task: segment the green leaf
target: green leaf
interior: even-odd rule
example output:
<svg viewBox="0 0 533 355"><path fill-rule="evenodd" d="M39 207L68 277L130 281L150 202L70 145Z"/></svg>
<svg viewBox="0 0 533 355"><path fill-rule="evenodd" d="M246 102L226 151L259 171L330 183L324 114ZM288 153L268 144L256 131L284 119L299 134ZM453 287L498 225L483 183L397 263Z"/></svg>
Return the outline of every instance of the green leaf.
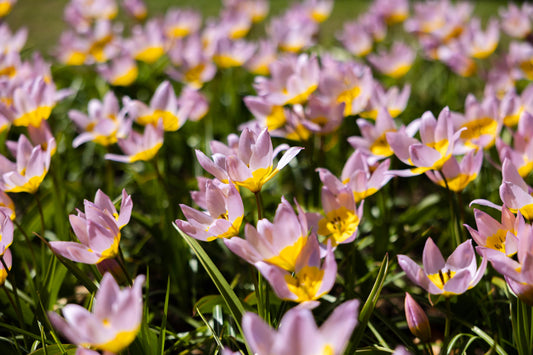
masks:
<svg viewBox="0 0 533 355"><path fill-rule="evenodd" d="M227 306L239 329L240 333L244 336L241 325L242 317L245 311L244 306L222 274L201 246L196 240L188 236L184 233L173 223L174 227L192 249L202 265L219 291Z"/></svg>
<svg viewBox="0 0 533 355"><path fill-rule="evenodd" d="M194 306L193 313L194 316L197 310L204 314L208 314L212 313L215 306L222 306L225 311L228 311L225 301L221 295L207 295L198 300Z"/></svg>
<svg viewBox="0 0 533 355"><path fill-rule="evenodd" d="M29 354L30 355L46 355L44 354L53 355L74 355L76 352L77 346L75 345L69 344L65 344L59 345L55 344L53 345L49 345L43 348L37 350ZM65 353L61 349L61 345L66 351Z"/></svg>
<svg viewBox="0 0 533 355"><path fill-rule="evenodd" d="M376 280L370 293L359 314L359 323L353 334L352 339L349 345L348 349L352 350L348 353L354 353L356 348L361 340L371 315L375 307L379 297L381 291L384 285L385 278L388 270L389 261L388 252L384 258L381 264Z"/></svg>
<svg viewBox="0 0 533 355"><path fill-rule="evenodd" d="M168 305L170 289L170 275L167 279L167 287L165 299L163 317L161 326L160 339L159 338L160 344L160 354L164 354L165 335L166 329L167 318L168 310Z"/></svg>

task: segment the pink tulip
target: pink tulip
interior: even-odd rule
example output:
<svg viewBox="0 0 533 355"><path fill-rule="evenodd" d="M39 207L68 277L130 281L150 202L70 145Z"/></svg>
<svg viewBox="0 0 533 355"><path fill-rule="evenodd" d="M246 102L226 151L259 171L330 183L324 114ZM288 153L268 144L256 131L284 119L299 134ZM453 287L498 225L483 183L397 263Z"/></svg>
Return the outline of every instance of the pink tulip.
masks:
<svg viewBox="0 0 533 355"><path fill-rule="evenodd" d="M231 238L239 235L240 228L244 215L244 209L242 200L240 194L233 184L226 185L214 180L206 180L203 189L204 194L201 198L195 193L196 200L200 199L202 206L207 211L199 211L181 203L180 207L187 220L176 220L176 224L183 232L196 239L204 241L210 241L220 238Z"/></svg>
<svg viewBox="0 0 533 355"><path fill-rule="evenodd" d="M121 209L119 214L109 197L99 190L96 194L94 202L84 200L85 212L78 211L78 215L70 215L69 218L71 225L80 243L75 242L55 241L50 242L51 247L54 252L68 259L78 262L89 264L97 264L107 259L113 258L117 256L119 252L119 244L121 237L120 229L128 223L131 215L132 207L131 197L123 189L122 196Z"/></svg>
<svg viewBox="0 0 533 355"><path fill-rule="evenodd" d="M254 264L260 261L266 262L288 271L295 271L298 258L307 242L309 235L309 230L306 216L304 212L298 204L298 216L295 212L293 208L284 197L281 202L278 206L273 223L266 219L262 219L257 222L257 229L249 224L245 226L245 235L246 239L238 238L225 239L224 241L227 247L233 252L248 262Z"/></svg>
<svg viewBox="0 0 533 355"><path fill-rule="evenodd" d="M48 312L48 316L54 328L64 335L73 344L115 354L120 352L131 344L135 339L140 329L143 311L143 302L142 287L145 279L144 275L137 276L132 287L121 290L111 274L106 273L103 277L93 302L93 310L90 312L78 304L69 304L62 308L63 318L54 312Z"/></svg>
<svg viewBox="0 0 533 355"><path fill-rule="evenodd" d="M358 314L359 300L351 300L338 305L330 316L321 326L317 327L313 315L309 309L298 307L293 308L284 315L277 331L269 327L258 315L248 312L243 317L243 328L246 340L255 354L260 355L304 355L313 354L317 352L335 355L339 355L343 353L352 332L358 322Z"/></svg>
<svg viewBox="0 0 533 355"><path fill-rule="evenodd" d="M331 246L329 243L325 256L324 262L321 262L321 250L315 234L309 238L297 257L294 271L290 272L280 267L267 262L261 261L255 263L255 266L268 281L276 294L281 299L288 300L302 304L310 308L318 306L319 302L317 300L330 291L335 282L337 271L337 267Z"/></svg>
<svg viewBox="0 0 533 355"><path fill-rule="evenodd" d="M404 255L398 255L398 260L399 266L403 269L410 280L423 288L431 294L441 294L447 297L458 294L461 294L473 287L479 282L485 271L487 263L487 259L483 258L482 263L477 267L476 255L472 246L471 239L459 245L446 261L444 259L441 253L430 237L428 238L423 251L423 269L408 257Z"/></svg>

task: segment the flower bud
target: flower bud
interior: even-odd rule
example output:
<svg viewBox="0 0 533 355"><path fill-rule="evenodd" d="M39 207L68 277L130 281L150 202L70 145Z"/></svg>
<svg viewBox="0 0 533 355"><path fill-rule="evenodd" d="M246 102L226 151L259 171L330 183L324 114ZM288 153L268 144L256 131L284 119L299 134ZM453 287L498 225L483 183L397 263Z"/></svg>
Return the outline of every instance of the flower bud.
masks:
<svg viewBox="0 0 533 355"><path fill-rule="evenodd" d="M412 334L419 338L423 342L429 342L431 337L431 331L429 321L426 315L423 310L410 295L411 294L406 293L405 302L404 307L408 326Z"/></svg>

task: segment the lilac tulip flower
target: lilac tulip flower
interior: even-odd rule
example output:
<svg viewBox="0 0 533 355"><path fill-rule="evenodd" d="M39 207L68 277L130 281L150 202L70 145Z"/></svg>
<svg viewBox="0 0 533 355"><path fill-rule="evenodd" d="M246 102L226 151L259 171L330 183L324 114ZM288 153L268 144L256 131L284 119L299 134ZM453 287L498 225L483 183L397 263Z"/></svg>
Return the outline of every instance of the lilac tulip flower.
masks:
<svg viewBox="0 0 533 355"><path fill-rule="evenodd" d="M204 195L201 199L205 204L205 212L197 210L180 203L180 207L187 220L176 220L176 225L186 234L196 239L204 241L211 241L220 238L229 238L238 236L241 225L244 215L244 209L242 199L236 187L232 184L227 185L210 180L205 180ZM200 198L196 195L197 199Z"/></svg>
<svg viewBox="0 0 533 355"><path fill-rule="evenodd" d="M190 105L178 106L178 99L170 82L165 80L158 87L152 97L149 105L137 100L132 100L128 98L124 100L124 107L128 114L138 123L142 125L153 124L155 127L162 118L163 123L163 129L166 131L176 131L186 122L191 109Z"/></svg>
<svg viewBox="0 0 533 355"><path fill-rule="evenodd" d="M34 147L24 135L20 135L17 142L9 142L8 147L16 158L16 163L12 162L2 155L0 155L0 186L3 191L8 192L22 192L35 193L44 179L49 169L51 157L51 148L55 143L53 137L48 143L49 149L43 150L40 144Z"/></svg>
<svg viewBox="0 0 533 355"><path fill-rule="evenodd" d="M111 160L124 163L130 163L138 161L149 161L154 158L157 153L163 145L164 133L162 121L161 119L157 125L147 124L144 129L143 133L131 130L127 138L119 138L117 143L125 154L125 155L110 154L105 154L105 159Z"/></svg>
<svg viewBox="0 0 533 355"><path fill-rule="evenodd" d="M307 243L310 232L308 226L306 215L299 205L297 205L298 215L295 212L292 206L284 197L277 208L273 223L266 219L262 219L257 222L257 229L249 224L245 226L245 235L246 239L238 238L225 239L224 241L227 247L233 252L245 260L252 264L262 261L270 263L288 271L294 271L296 267L298 257Z"/></svg>
<svg viewBox="0 0 533 355"><path fill-rule="evenodd" d="M374 81L372 93L369 99L368 104L360 114L361 117L368 118L376 120L381 111L387 111L391 117L395 118L405 110L411 92L411 88L409 84L406 84L401 90L395 86L387 90L377 81Z"/></svg>
<svg viewBox="0 0 533 355"><path fill-rule="evenodd" d="M406 255L398 255L398 260L399 266L403 269L410 280L426 290L431 294L443 295L447 297L454 295L461 294L473 287L479 282L485 271L488 260L484 257L478 269L476 258L471 239L459 245L446 261L431 238L428 238L423 251L423 269Z"/></svg>
<svg viewBox="0 0 533 355"><path fill-rule="evenodd" d="M163 28L162 24L154 19L152 19L146 23L144 27L139 25L134 26L132 29L132 35L125 44L126 48L130 51L137 60L151 64L158 60L162 56L163 56L167 47Z"/></svg>
<svg viewBox="0 0 533 355"><path fill-rule="evenodd" d="M322 168L318 168L319 175L322 182L333 194L338 195L344 187L349 187L352 191L355 202L357 203L374 194L386 184L394 176L387 174L390 163L389 159L371 166L367 157L362 151L356 150L348 159L343 168L340 179L333 175L329 170Z"/></svg>
<svg viewBox="0 0 533 355"><path fill-rule="evenodd" d="M469 183L476 179L480 171L483 161L483 151L481 150L476 151L472 150L465 155L459 163L457 157L453 156L443 164L440 174L433 171L426 171L425 174L435 183L443 187L447 186L450 190L458 192L464 190ZM441 173L445 176L446 182L442 177Z"/></svg>
<svg viewBox="0 0 533 355"><path fill-rule="evenodd" d="M517 169L521 177L526 178L533 169L533 142L530 138L533 134L533 115L526 111L523 111L522 114L518 115L519 118L517 130L513 134L513 142L512 146L508 145L499 137L496 140L496 145L500 159L503 163L504 159L509 159Z"/></svg>
<svg viewBox="0 0 533 355"><path fill-rule="evenodd" d="M532 188L528 185L520 175L517 169L509 159L506 159L503 164L502 169L502 183L500 186L500 197L503 203L513 212L520 211L525 218L529 220L533 219L533 198L531 195Z"/></svg>
<svg viewBox="0 0 533 355"><path fill-rule="evenodd" d="M13 105L7 106L3 102L0 106L0 114L6 117L16 126L39 126L42 120L47 120L50 116L52 110L59 101L70 94L70 90L63 90L57 91L54 83L45 81L44 77L40 76L29 80L27 80L13 91L12 96Z"/></svg>
<svg viewBox="0 0 533 355"><path fill-rule="evenodd" d="M94 203L86 200L84 202L85 208L85 212L78 211L78 215L70 215L69 218L73 230L80 242L54 241L50 242L50 246L55 253L73 261L91 264L97 264L107 259L113 258L117 256L121 236L120 229L128 223L131 215L132 207L132 201L130 196L123 189L120 213L118 213L110 198L98 189L96 194Z"/></svg>
<svg viewBox="0 0 533 355"><path fill-rule="evenodd" d="M299 104L306 102L310 94L314 92L318 86L320 70L317 56L302 54L298 56L294 55L286 55L281 57L270 65L271 78L261 77L256 77L254 86L259 96L265 96L269 102L276 105Z"/></svg>
<svg viewBox="0 0 533 355"><path fill-rule="evenodd" d="M0 264L0 285L4 284L8 276L8 274L12 267L12 255L10 249L5 249L3 253L0 257L1 259L2 257L4 263L1 263ZM5 262L5 266L7 266L8 270L5 269L4 264Z"/></svg>
<svg viewBox="0 0 533 355"><path fill-rule="evenodd" d="M389 53L381 52L377 55L371 54L368 57L369 62L382 73L396 79L404 76L410 69L417 54L412 49L403 43L399 42L395 42L390 52Z"/></svg>
<svg viewBox="0 0 533 355"><path fill-rule="evenodd" d="M13 232L14 230L13 223L10 217L10 210L4 207L0 207L0 256L4 254L8 247L12 244L13 240Z"/></svg>
<svg viewBox="0 0 533 355"><path fill-rule="evenodd" d="M503 206L501 213L501 222L498 222L485 212L474 209L474 215L478 231L469 226L465 225L472 237L478 245L477 250L481 250L481 248L487 248L497 250L510 257L517 253L518 243L517 232L520 225L526 223L520 213L517 218L507 207Z"/></svg>
<svg viewBox="0 0 533 355"><path fill-rule="evenodd" d="M322 216L317 222L316 228L312 228L320 235L326 237L325 245L329 240L333 247L338 245L352 242L356 237L359 225L363 216L363 200L357 208L354 198L352 190L346 187L335 193L331 192L325 185L322 189L321 200L325 216Z"/></svg>
<svg viewBox="0 0 533 355"><path fill-rule="evenodd" d="M337 271L337 266L330 242L325 253L325 259L321 263L321 249L315 234L308 238L307 242L297 257L294 271L292 272L283 269L278 266L262 261L255 263L256 267L269 282L277 296L281 299L288 300L302 304L309 308L317 307L319 303L317 300L331 290L335 282Z"/></svg>
<svg viewBox="0 0 533 355"><path fill-rule="evenodd" d="M447 107L440 112L437 120L430 111L426 111L422 116L420 122L420 141L410 136L405 128L401 128L396 132L387 132L386 137L389 144L395 154L402 162L416 167L407 170L394 171L397 176L412 176L421 174L429 170L437 170L441 169L443 165L451 156L455 145L461 135L461 131L454 131L451 114Z"/></svg>
<svg viewBox="0 0 533 355"><path fill-rule="evenodd" d="M393 119L387 110L381 109L377 115L374 125L365 119L357 119L357 124L361 133L361 136L353 136L348 138L348 142L352 145L353 148L362 152L373 158L377 161L388 157L394 154L386 139L386 133L397 131L397 127Z"/></svg>
<svg viewBox="0 0 533 355"><path fill-rule="evenodd" d="M143 310L143 302L142 287L145 279L144 275L137 276L132 287L121 290L115 280L110 273L105 273L94 298L92 313L81 306L76 304L67 304L62 310L65 319L54 312L48 312L49 319L53 326L72 343L84 347L89 347L114 354L119 353L134 341L140 328Z"/></svg>
<svg viewBox="0 0 533 355"><path fill-rule="evenodd" d="M167 53L173 65L167 72L171 78L198 89L213 78L217 70L216 65L212 62L212 58L206 52L199 34L195 34L189 36L182 40L173 44Z"/></svg>
<svg viewBox="0 0 533 355"><path fill-rule="evenodd" d="M299 153L302 147L289 147L285 145L279 146L273 151L271 139L267 129L263 129L259 134L245 127L241 134L235 147L231 149L219 142L211 142L211 148L215 151L213 157L213 161L200 151L196 150L196 155L202 167L221 181L227 183L229 179L236 184L247 188L254 193L259 192L264 184L271 179ZM287 150L281 158L275 168L273 165L273 160L279 152L286 149Z"/></svg>
<svg viewBox="0 0 533 355"><path fill-rule="evenodd" d="M98 144L106 146L116 143L118 138L123 138L126 136L124 111L121 113L118 100L112 91L108 91L102 101L95 99L91 99L88 104L88 115L76 110L70 110L68 114L70 118L82 133L73 140L73 147L77 147L86 142L93 141Z"/></svg>
<svg viewBox="0 0 533 355"><path fill-rule="evenodd" d="M248 312L243 317L243 329L246 340L255 354L260 355L306 355L318 353L337 355L342 354L347 344L351 334L358 322L358 314L359 300L351 300L337 306L331 315L321 326L317 327L313 315L309 309L297 307L290 310L284 315L277 331L271 328L256 314Z"/></svg>
<svg viewBox="0 0 533 355"><path fill-rule="evenodd" d="M517 231L518 244L516 257L510 257L498 250L487 248L477 248L478 253L487 258L491 263L494 269L503 275L512 291L522 300L529 305L533 305L533 275L531 266L533 262L533 227L529 224L523 223L519 223Z"/></svg>

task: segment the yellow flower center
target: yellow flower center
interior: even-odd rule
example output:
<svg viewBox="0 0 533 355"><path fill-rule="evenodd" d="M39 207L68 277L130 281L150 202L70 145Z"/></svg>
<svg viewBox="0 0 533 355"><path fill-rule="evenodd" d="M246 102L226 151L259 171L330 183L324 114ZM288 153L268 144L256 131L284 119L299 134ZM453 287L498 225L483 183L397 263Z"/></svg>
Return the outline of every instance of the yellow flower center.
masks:
<svg viewBox="0 0 533 355"><path fill-rule="evenodd" d="M142 61L149 64L153 63L157 60L164 54L164 50L162 46L152 46L146 48L135 55L135 59Z"/></svg>
<svg viewBox="0 0 533 355"><path fill-rule="evenodd" d="M207 238L207 241L211 241L217 239L227 238L231 238L239 235L240 226L241 226L243 218L243 216L239 216L241 217L236 218L232 224L232 225L226 232L219 235ZM219 220L221 218L228 220L228 214L226 213L219 216ZM210 230L208 228L206 231Z"/></svg>
<svg viewBox="0 0 533 355"><path fill-rule="evenodd" d="M291 98L287 100L285 104L291 105L298 104L302 104L307 100L311 93L313 93L316 89L318 85L314 84L309 86L306 90L299 94L298 94ZM287 91L285 88L284 92L287 93Z"/></svg>
<svg viewBox="0 0 533 355"><path fill-rule="evenodd" d="M265 261L282 268L288 271L292 271L295 269L296 261L302 250L307 240L307 237L301 236L296 241L294 244L287 246L280 251L279 254L270 258L265 260Z"/></svg>
<svg viewBox="0 0 533 355"><path fill-rule="evenodd" d="M411 67L411 63L402 63L393 68L392 70L385 73L387 75L391 77L396 79L402 77L409 71Z"/></svg>
<svg viewBox="0 0 533 355"><path fill-rule="evenodd" d="M386 137L386 132L384 132L374 141L370 147L370 150L374 155L386 157L390 156L394 153L393 152L388 143Z"/></svg>
<svg viewBox="0 0 533 355"><path fill-rule="evenodd" d="M18 126L27 126L31 125L37 127L39 126L42 120L48 119L50 115L52 110L52 106L40 106L31 111L25 113L18 117L13 121L13 125Z"/></svg>
<svg viewBox="0 0 533 355"><path fill-rule="evenodd" d="M6 187L5 192L11 192L15 193L22 192L27 192L31 194L35 193L42 182L47 172L46 170L41 176L35 176L30 178L27 182L22 185L9 187L9 186ZM20 174L24 176L24 171Z"/></svg>
<svg viewBox="0 0 533 355"><path fill-rule="evenodd" d="M277 129L281 127L285 124L286 120L285 114L284 111L283 106L279 106L275 105L277 106L272 106L272 108L271 112L266 118L266 124L269 131L271 131Z"/></svg>
<svg viewBox="0 0 533 355"><path fill-rule="evenodd" d="M157 109L150 114L143 116L137 117L137 122L142 125L152 124L153 125L157 125L159 119L163 119L163 129L166 131L176 131L179 127L179 118L173 112Z"/></svg>
<svg viewBox="0 0 533 355"><path fill-rule="evenodd" d="M532 80L533 80L533 59L529 59L520 63L520 67L527 79Z"/></svg>
<svg viewBox="0 0 533 355"><path fill-rule="evenodd" d="M129 160L130 162L141 161L148 161L152 159L155 156L162 145L161 141L160 143L158 143L152 147L146 150L142 151L130 156Z"/></svg>
<svg viewBox="0 0 533 355"><path fill-rule="evenodd" d="M485 117L473 120L462 125L461 128L465 128L467 129L461 132L461 139L466 140L465 144L474 148L481 148L471 141L474 139L476 139L484 135L489 135L495 138L497 133L498 125L497 121L495 119L488 117ZM484 148L488 148L493 145L491 144Z"/></svg>
<svg viewBox="0 0 533 355"><path fill-rule="evenodd" d="M348 89L341 92L337 98L337 103L343 103L345 104L344 111L344 116L350 116L352 113L352 104L353 100L359 96L361 92L361 88L359 86L355 86L353 87Z"/></svg>
<svg viewBox="0 0 533 355"><path fill-rule="evenodd" d="M117 86L128 86L133 83L136 79L138 75L138 69L136 65L134 65L121 75L115 77L111 80L111 84Z"/></svg>
<svg viewBox="0 0 533 355"><path fill-rule="evenodd" d="M201 76L205 69L205 64L199 64L191 68L185 73L184 78L186 82L191 84L196 88L200 88L202 87L202 83Z"/></svg>
<svg viewBox="0 0 533 355"><path fill-rule="evenodd" d="M344 207L331 211L326 216L326 217L320 220L318 226L318 234L329 237L332 242L332 246L336 246L337 244L341 243L353 235L357 229L360 221L358 215Z"/></svg>
<svg viewBox="0 0 533 355"><path fill-rule="evenodd" d="M507 255L505 247L506 239L506 237L508 230L504 230L500 229L496 231L496 233L488 237L487 238L486 243L486 247L497 250Z"/></svg>
<svg viewBox="0 0 533 355"><path fill-rule="evenodd" d="M314 266L304 266L299 272L292 275L285 275L285 281L290 292L297 296L296 302L304 302L319 299L322 295L317 294L320 288L323 279L324 271Z"/></svg>
<svg viewBox="0 0 533 355"><path fill-rule="evenodd" d="M456 272L451 270L448 270L443 272L443 270L439 270L438 273L431 274L427 275L431 282L440 289L443 290L444 287L447 282L454 276Z"/></svg>
<svg viewBox="0 0 533 355"><path fill-rule="evenodd" d="M254 193L260 191L263 185L277 174L280 171L272 168L272 165L267 168L259 168L252 172L252 177L247 179L243 181L234 181L236 185L242 186L247 188Z"/></svg>
<svg viewBox="0 0 533 355"><path fill-rule="evenodd" d="M236 58L226 54L226 55L223 54L213 55L213 60L218 67L223 68L228 68L241 66L243 64L242 60L240 60Z"/></svg>
<svg viewBox="0 0 533 355"><path fill-rule="evenodd" d="M456 192L462 191L467 185L477 177L477 173L471 174L473 175L463 174L461 173L456 176L451 178L447 178L447 181L449 189ZM442 181L439 181L439 185L443 187L446 187L444 180L440 180Z"/></svg>
<svg viewBox="0 0 533 355"><path fill-rule="evenodd" d="M124 349L131 344L136 337L139 330L139 326L135 329L130 331L126 331L118 332L113 339L103 344L94 344L94 347L99 350L112 352L113 353L118 353Z"/></svg>

